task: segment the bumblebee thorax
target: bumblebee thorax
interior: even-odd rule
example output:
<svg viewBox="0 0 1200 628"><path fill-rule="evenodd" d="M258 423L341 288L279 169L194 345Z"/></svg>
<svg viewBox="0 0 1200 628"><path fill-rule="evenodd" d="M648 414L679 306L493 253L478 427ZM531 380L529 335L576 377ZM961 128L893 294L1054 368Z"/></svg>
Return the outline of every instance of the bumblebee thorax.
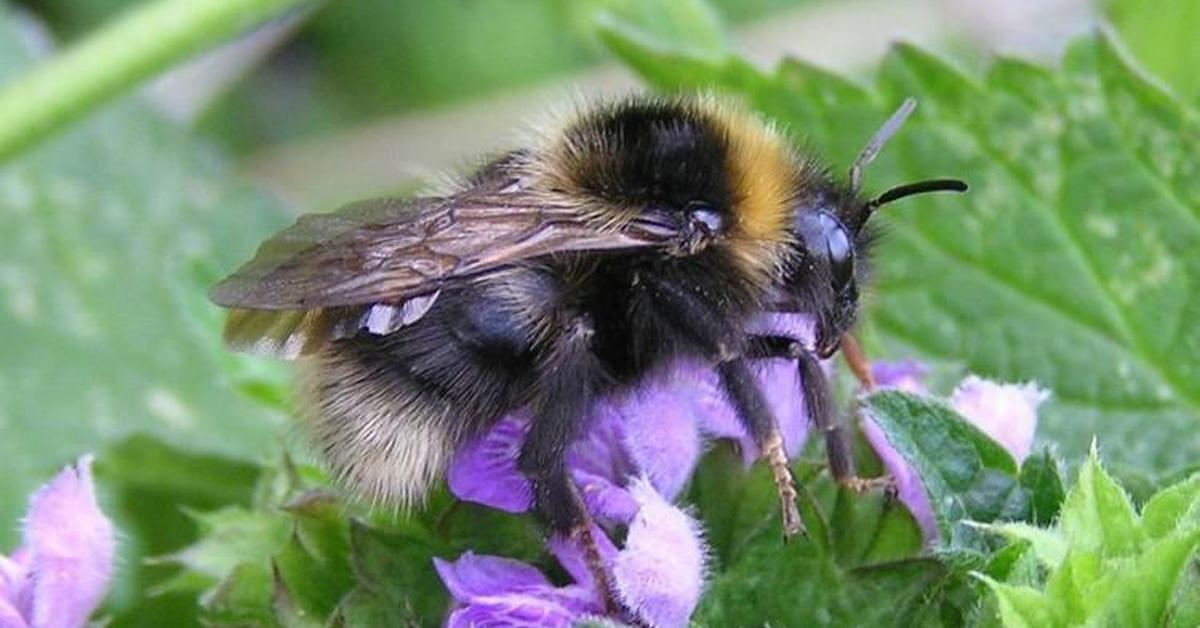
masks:
<svg viewBox="0 0 1200 628"><path fill-rule="evenodd" d="M792 202L813 176L774 129L747 112L714 99L641 99L627 100L593 109L566 122L542 147L536 162L543 187L588 207L597 220L619 224L645 212L657 212L678 223L684 234L672 253L689 255L710 247L716 248L751 281L765 285L779 272L791 240Z"/></svg>

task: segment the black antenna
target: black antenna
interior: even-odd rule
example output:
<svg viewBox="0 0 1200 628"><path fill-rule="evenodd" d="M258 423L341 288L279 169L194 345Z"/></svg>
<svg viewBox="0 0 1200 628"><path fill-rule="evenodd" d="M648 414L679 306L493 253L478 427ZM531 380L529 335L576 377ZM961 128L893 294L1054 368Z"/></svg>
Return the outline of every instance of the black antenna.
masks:
<svg viewBox="0 0 1200 628"><path fill-rule="evenodd" d="M901 105L875 134L864 148L850 169L849 175L851 191L857 194L861 187L863 172L867 166L874 160L886 143L899 129L916 108L916 100L910 97L905 99Z"/></svg>
<svg viewBox="0 0 1200 628"><path fill-rule="evenodd" d="M872 211L881 206L909 196L926 193L943 191L952 192L965 192L969 186L962 180L945 178L925 180L899 185L889 189L867 203L868 210Z"/></svg>

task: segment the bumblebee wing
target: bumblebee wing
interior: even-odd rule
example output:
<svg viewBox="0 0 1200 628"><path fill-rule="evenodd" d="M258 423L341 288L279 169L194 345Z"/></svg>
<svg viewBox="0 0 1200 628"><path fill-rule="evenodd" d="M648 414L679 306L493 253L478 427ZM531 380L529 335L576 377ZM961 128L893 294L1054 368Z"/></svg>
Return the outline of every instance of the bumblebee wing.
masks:
<svg viewBox="0 0 1200 628"><path fill-rule="evenodd" d="M212 289L211 298L216 303L234 310L226 326L225 340L232 348L286 357L309 354L329 340L348 336L365 327L376 333L387 333L423 315L446 282L483 275L522 261L556 253L627 249L661 246L675 235L674 230L650 219L636 219L602 225L575 206L548 204L517 193L400 200L382 199L355 203L333 213L302 216L295 224L266 241L252 260Z"/></svg>

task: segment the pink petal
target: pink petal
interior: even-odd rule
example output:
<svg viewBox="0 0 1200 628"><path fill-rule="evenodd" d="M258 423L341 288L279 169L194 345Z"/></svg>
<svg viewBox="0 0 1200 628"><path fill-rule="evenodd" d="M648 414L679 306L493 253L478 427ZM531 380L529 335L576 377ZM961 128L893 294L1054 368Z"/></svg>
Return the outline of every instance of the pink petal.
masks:
<svg viewBox="0 0 1200 628"><path fill-rule="evenodd" d="M701 451L701 439L691 406L687 401L688 390L680 385L680 380L670 374L661 380L630 392L615 404L623 420L623 444L640 472L648 477L661 494L672 500L680 492L690 477L699 459Z"/></svg>
<svg viewBox="0 0 1200 628"><path fill-rule="evenodd" d="M607 478L579 470L572 470L572 477L588 511L594 516L607 522L625 524L636 514L638 506L626 489L615 484Z"/></svg>
<svg viewBox="0 0 1200 628"><path fill-rule="evenodd" d="M917 472L890 443L883 431L870 417L864 417L861 426L864 436L879 457L887 472L891 477L897 492L897 497L911 513L921 529L926 545L932 545L938 539L939 535L935 517L927 494Z"/></svg>
<svg viewBox="0 0 1200 628"><path fill-rule="evenodd" d="M763 390L779 424L787 452L791 457L800 452L807 438L809 425L798 368L793 360L783 359L759 360L756 365ZM691 371L692 384L690 396L699 426L704 433L712 437L737 439L746 465L752 464L759 456L757 443L748 435L728 401L713 368L705 365L689 363L679 366L681 370ZM752 333L784 335L796 339L806 346L811 346L813 339L813 324L811 316L794 313L773 313L757 317L746 329Z"/></svg>
<svg viewBox="0 0 1200 628"><path fill-rule="evenodd" d="M0 595L0 628L28 628L29 624L10 600Z"/></svg>
<svg viewBox="0 0 1200 628"><path fill-rule="evenodd" d="M102 601L112 573L115 539L113 526L100 510L95 498L90 456L85 456L74 465L68 467L33 495L24 524L24 545L30 552L30 567L33 583L31 624L36 627L80 626L84 624L92 612Z"/></svg>
<svg viewBox="0 0 1200 628"><path fill-rule="evenodd" d="M612 567L615 587L624 605L648 625L657 628L686 626L702 592L706 568L706 550L697 521L664 500L644 478L634 481L629 488L641 507L629 528L625 548L620 551Z"/></svg>
<svg viewBox="0 0 1200 628"><path fill-rule="evenodd" d="M598 611L599 607L595 594L590 588L580 586L554 587L537 568L511 559L467 553L454 562L434 558L435 568L453 598L462 606L453 612L447 622L447 626L512 626L545 627L568 626L573 618Z"/></svg>
<svg viewBox="0 0 1200 628"><path fill-rule="evenodd" d="M951 395L950 404L961 414L1007 449L1020 464L1028 455L1032 448L1037 422L1037 410L1040 404L1049 398L1049 393L1033 383L1017 384L1003 384L973 376L966 377Z"/></svg>
<svg viewBox="0 0 1200 628"><path fill-rule="evenodd" d="M559 562L577 584L594 591L595 587L592 574L588 568L583 547L575 540L559 535L554 535L549 539L548 546ZM618 552L609 537L598 527L592 526L592 535L596 542L602 561L607 565L611 565ZM595 603L599 604L601 600L597 598Z"/></svg>
<svg viewBox="0 0 1200 628"><path fill-rule="evenodd" d="M451 613L446 624L447 628L569 628L579 614L568 608L552 597L525 593L515 593L507 595L480 599Z"/></svg>
<svg viewBox="0 0 1200 628"><path fill-rule="evenodd" d="M520 513L528 511L532 506L532 491L529 480L517 470L517 459L529 427L528 411L519 411L500 419L484 434L462 447L455 455L447 472L447 482L452 494L463 500L478 503L507 512Z"/></svg>
<svg viewBox="0 0 1200 628"><path fill-rule="evenodd" d="M625 419L611 400L603 399L592 405L592 415L589 419L584 433L571 446L567 453L567 465L575 473L581 472L604 478L615 484L623 484L626 478L634 473L635 466L623 447L623 434L626 427Z"/></svg>
<svg viewBox="0 0 1200 628"><path fill-rule="evenodd" d="M798 368L794 361L785 359L759 360L755 365L760 384L779 425L787 453L793 457L802 449L808 434L809 425ZM701 430L710 437L736 439L743 454L743 460L748 466L759 458L758 444L750 437L727 399L714 370L710 367L694 367L705 369L694 374L692 390L688 396L692 398L693 413Z"/></svg>
<svg viewBox="0 0 1200 628"><path fill-rule="evenodd" d="M798 367L793 360L774 359L761 361L758 367L759 380L762 386L768 402L778 422L786 451L789 456L795 456L801 451L808 435L809 423Z"/></svg>
<svg viewBox="0 0 1200 628"><path fill-rule="evenodd" d="M552 586L543 574L534 567L512 559L486 555L477 555L469 551L452 562L434 557L435 569L454 599L461 603L467 603L477 598L500 595L517 590L534 590Z"/></svg>
<svg viewBox="0 0 1200 628"><path fill-rule="evenodd" d="M27 549L21 547L10 557L0 556L0 600L16 600L22 593L27 586L29 571L29 553Z"/></svg>
<svg viewBox="0 0 1200 628"><path fill-rule="evenodd" d="M757 446L746 432L745 428L730 405L713 367L699 362L687 361L676 365L677 377L686 378L691 381L691 393L682 397L685 401L690 399L696 421L701 431L708 436L716 438L727 438L737 440L748 465L757 459Z"/></svg>
<svg viewBox="0 0 1200 628"><path fill-rule="evenodd" d="M913 394L922 395L927 393L924 379L928 373L928 368L916 360L910 360L889 361L876 361L871 364L871 371L878 387L886 389L894 389Z"/></svg>

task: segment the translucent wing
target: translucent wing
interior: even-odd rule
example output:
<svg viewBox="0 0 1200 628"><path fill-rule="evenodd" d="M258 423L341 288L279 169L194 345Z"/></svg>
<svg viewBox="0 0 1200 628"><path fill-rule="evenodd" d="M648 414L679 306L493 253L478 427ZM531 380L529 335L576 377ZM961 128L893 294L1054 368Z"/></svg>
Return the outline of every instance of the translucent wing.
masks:
<svg viewBox="0 0 1200 628"><path fill-rule="evenodd" d="M650 219L635 219L619 225L601 225L573 206L531 202L526 195L490 193L438 198L372 200L353 204L333 213L307 215L265 242L252 260L212 289L211 298L216 303L234 310L226 327L226 340L233 348L287 357L311 353L330 339L349 336L363 328L385 334L423 315L446 282L483 275L525 260L556 253L628 249L664 245L676 231Z"/></svg>

